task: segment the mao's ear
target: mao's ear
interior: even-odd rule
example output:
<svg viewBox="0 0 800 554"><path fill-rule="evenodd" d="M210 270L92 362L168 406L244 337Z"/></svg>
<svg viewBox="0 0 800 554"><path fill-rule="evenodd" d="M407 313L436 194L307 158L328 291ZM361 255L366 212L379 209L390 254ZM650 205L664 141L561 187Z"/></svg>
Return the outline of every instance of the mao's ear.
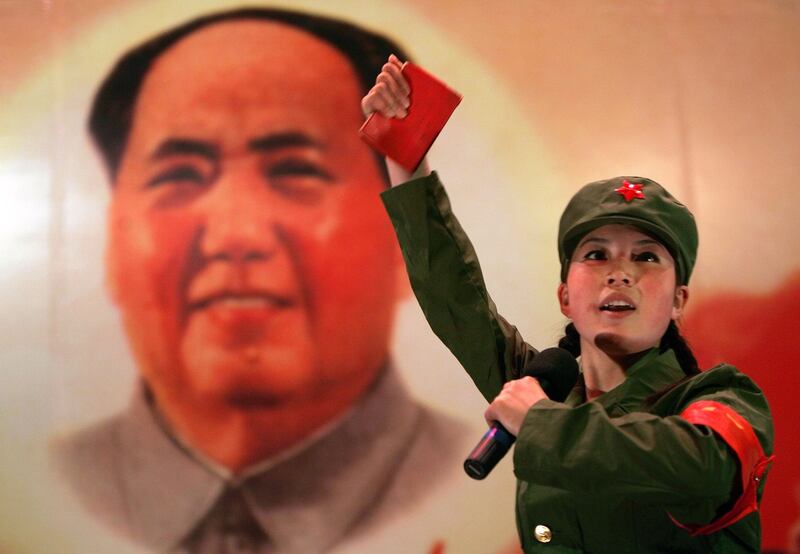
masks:
<svg viewBox="0 0 800 554"><path fill-rule="evenodd" d="M119 289L117 275L116 265L113 259L113 254L107 245L105 255L105 278L104 283L106 292L109 296L111 300L115 305L119 305Z"/></svg>
<svg viewBox="0 0 800 554"><path fill-rule="evenodd" d="M120 291L120 281L119 276L121 271L118 250L114 248L113 231L113 213L112 208L108 208L106 220L106 241L104 255L105 268L104 275L104 283L106 292L115 305L119 305Z"/></svg>
<svg viewBox="0 0 800 554"><path fill-rule="evenodd" d="M561 312L564 315L569 318L570 316L569 298L568 291L566 283L561 282L559 285L557 291L557 295Z"/></svg>
<svg viewBox="0 0 800 554"><path fill-rule="evenodd" d="M675 293L671 318L676 321L680 320L685 312L685 308L689 298L689 291L687 286L683 285L677 287Z"/></svg>
<svg viewBox="0 0 800 554"><path fill-rule="evenodd" d="M405 265L400 248L396 246L392 257L395 273L395 297L398 302L409 299L412 295L412 291Z"/></svg>

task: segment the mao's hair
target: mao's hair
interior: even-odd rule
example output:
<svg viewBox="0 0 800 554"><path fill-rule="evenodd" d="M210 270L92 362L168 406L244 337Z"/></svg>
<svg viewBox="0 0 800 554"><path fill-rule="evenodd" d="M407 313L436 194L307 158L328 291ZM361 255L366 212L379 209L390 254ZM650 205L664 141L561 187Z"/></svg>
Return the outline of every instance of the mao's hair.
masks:
<svg viewBox="0 0 800 554"><path fill-rule="evenodd" d="M398 45L386 37L341 20L295 11L261 8L244 8L210 14L192 20L164 32L131 49L119 59L96 93L91 107L88 124L90 134L102 157L112 183L116 176L131 130L134 108L144 80L148 72L159 56L183 38L200 29L221 22L235 20L261 20L281 23L302 30L331 45L345 56L354 69L364 95L370 89L387 58L392 52L402 59L409 58ZM381 158L379 165L383 170L386 178L384 165Z"/></svg>

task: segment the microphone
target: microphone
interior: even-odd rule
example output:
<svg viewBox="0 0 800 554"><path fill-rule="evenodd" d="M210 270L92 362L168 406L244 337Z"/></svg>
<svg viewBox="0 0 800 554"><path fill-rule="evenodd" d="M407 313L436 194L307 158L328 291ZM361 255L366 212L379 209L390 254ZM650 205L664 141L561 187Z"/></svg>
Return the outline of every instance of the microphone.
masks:
<svg viewBox="0 0 800 554"><path fill-rule="evenodd" d="M578 364L574 357L565 349L553 347L542 351L523 369L522 377L528 376L536 378L544 391L550 399L561 402L566 398L578 378ZM498 422L494 422L475 448L471 452L464 462L464 470L471 478L479 480L484 479L511 447L516 438Z"/></svg>

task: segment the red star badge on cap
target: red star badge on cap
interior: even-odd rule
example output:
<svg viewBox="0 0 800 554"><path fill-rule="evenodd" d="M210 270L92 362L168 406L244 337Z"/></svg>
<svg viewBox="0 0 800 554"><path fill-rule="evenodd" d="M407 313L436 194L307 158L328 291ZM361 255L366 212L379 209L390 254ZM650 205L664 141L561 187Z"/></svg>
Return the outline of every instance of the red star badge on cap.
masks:
<svg viewBox="0 0 800 554"><path fill-rule="evenodd" d="M645 198L644 194L642 190L643 184L633 184L626 180L624 180L621 186L614 191L623 196L627 202L631 202L634 198L643 199Z"/></svg>

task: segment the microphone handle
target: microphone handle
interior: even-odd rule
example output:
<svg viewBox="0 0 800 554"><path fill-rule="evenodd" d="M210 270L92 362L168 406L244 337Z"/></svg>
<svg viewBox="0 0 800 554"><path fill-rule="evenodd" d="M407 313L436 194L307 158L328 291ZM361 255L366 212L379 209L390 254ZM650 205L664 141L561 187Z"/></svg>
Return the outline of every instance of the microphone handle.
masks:
<svg viewBox="0 0 800 554"><path fill-rule="evenodd" d="M468 475L474 479L480 480L485 478L511 447L517 438L507 430L498 422L494 422L487 431L477 445L472 451L464 462L464 469Z"/></svg>
<svg viewBox="0 0 800 554"><path fill-rule="evenodd" d="M508 451L517 438L512 434L499 422L494 422L489 428L480 441L464 461L464 470L473 479L480 480L485 478ZM548 379L540 375L538 380L545 393L549 395L551 385Z"/></svg>

